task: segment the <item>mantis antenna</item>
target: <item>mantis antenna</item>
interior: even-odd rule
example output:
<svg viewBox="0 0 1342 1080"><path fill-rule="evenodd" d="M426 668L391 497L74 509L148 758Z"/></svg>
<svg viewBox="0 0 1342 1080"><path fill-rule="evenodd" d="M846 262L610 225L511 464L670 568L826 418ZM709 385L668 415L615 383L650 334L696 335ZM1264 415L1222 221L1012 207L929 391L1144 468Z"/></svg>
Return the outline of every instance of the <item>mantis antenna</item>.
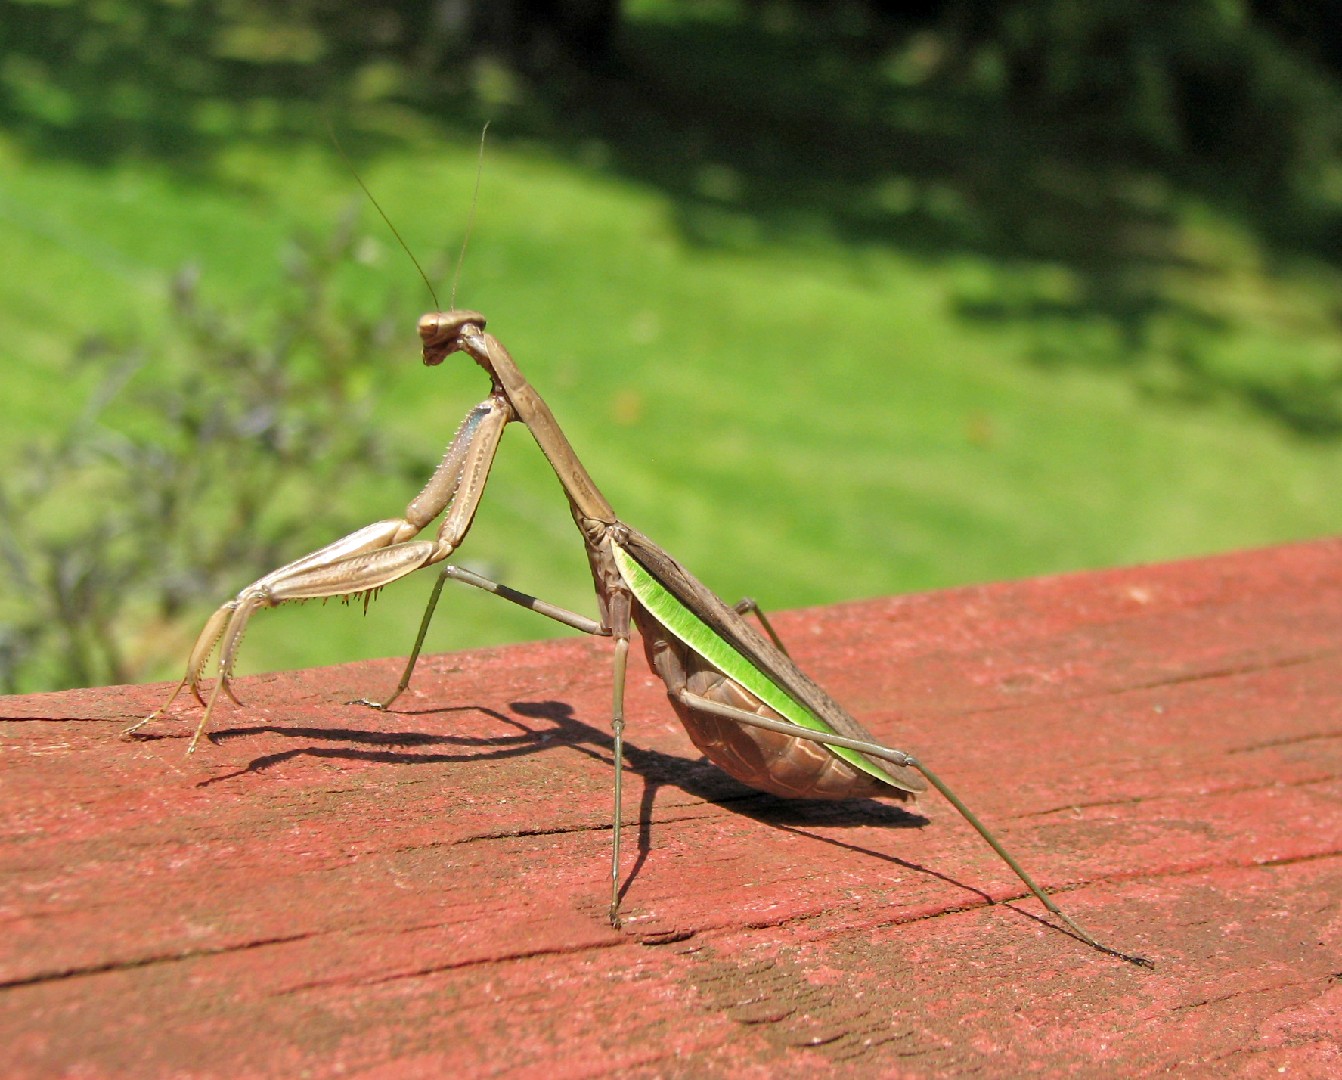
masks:
<svg viewBox="0 0 1342 1080"><path fill-rule="evenodd" d="M361 177L337 136L333 127L328 120L328 134L349 171L411 261L422 279L432 299L435 309L442 310L437 294L421 264L390 218ZM485 122L481 132L474 188L467 222L452 279L449 299L451 308L455 310L455 297L469 240L473 231L483 170L484 152L489 122Z"/></svg>
<svg viewBox="0 0 1342 1080"><path fill-rule="evenodd" d="M456 306L455 299L461 271L469 240L473 231L483 170L484 153L489 121L482 126L478 154L476 176L467 222L451 284L450 305L453 310Z"/></svg>

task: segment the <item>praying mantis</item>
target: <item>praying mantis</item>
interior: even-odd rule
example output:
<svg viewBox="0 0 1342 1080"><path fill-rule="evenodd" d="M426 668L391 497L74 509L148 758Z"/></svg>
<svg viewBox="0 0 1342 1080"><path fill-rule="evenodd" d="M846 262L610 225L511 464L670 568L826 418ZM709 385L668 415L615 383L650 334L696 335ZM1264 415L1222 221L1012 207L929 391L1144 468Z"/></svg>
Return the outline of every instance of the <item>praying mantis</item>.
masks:
<svg viewBox="0 0 1342 1080"><path fill-rule="evenodd" d="M490 394L467 413L438 468L401 517L375 522L258 579L220 607L207 621L191 652L185 674L163 706L125 731L129 736L165 712L187 686L204 708L187 751L194 752L223 694L238 704L231 683L242 635L253 613L289 601L368 594L425 567L440 569L410 657L393 694L385 701L360 703L385 709L407 688L445 581L456 579L585 633L613 639L614 805L609 920L619 927L624 700L630 640L637 628L651 669L664 681L672 706L696 746L717 766L750 787L782 796L825 799L888 798L908 801L932 784L997 853L1037 899L1081 941L1106 954L1149 968L1151 961L1103 945L1065 913L934 771L910 754L881 745L791 659L761 611L750 600L731 607L701 583L655 542L621 520L597 487L548 407L478 312L456 309L425 314L418 323L425 365L436 366L458 352L472 359L490 378ZM508 587L447 561L469 532L504 432L514 422L528 428L563 488L592 572L598 617L593 619ZM219 651L217 678L206 699L201 679L217 644ZM435 539L415 538L441 514ZM755 613L763 634L744 616Z"/></svg>
<svg viewBox="0 0 1342 1080"><path fill-rule="evenodd" d="M1039 901L1080 940L1098 951L1144 968L1154 967L1150 959L1105 946L1070 918L936 773L911 754L882 745L793 661L766 616L751 599L729 606L653 541L621 520L590 476L549 408L478 312L454 308L422 315L418 323L424 365L435 367L457 352L470 357L490 378L490 394L465 415L441 463L401 517L369 524L254 581L209 617L189 656L186 672L163 706L123 731L128 737L167 711L186 686L204 709L186 751L193 754L222 694L241 706L230 685L243 633L254 612L292 600L370 595L421 568L442 564L396 689L385 701L352 702L385 711L408 687L446 580L461 581L585 633L613 639L612 753L614 768L609 922L619 929L625 683L632 630L638 628L650 668L664 683L673 708L696 747L713 763L750 788L786 797L836 800L881 797L910 801L931 784L979 834ZM585 548L595 590L598 619L581 615L447 562L469 532L506 426L515 421L527 427L560 482ZM433 296L429 278L330 130L333 142L364 192L406 252ZM201 676L218 645L217 678L207 700L201 693ZM459 273L478 201L480 168L457 267ZM414 539L441 514L436 540ZM753 613L765 634L745 620ZM479 144L482 165L487 124Z"/></svg>

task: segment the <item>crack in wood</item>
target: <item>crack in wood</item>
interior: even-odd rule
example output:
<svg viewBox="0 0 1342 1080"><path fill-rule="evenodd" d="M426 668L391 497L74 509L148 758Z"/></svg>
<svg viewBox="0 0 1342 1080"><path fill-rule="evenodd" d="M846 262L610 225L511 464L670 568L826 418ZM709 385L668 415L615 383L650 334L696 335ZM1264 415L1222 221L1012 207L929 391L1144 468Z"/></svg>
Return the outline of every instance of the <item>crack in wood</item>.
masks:
<svg viewBox="0 0 1342 1080"><path fill-rule="evenodd" d="M278 944L285 944L322 936L327 932L311 931L302 933L257 939L233 945L183 950L127 960L113 960L97 964L70 967L0 980L0 989L11 989L111 973L124 972L197 959L238 953Z"/></svg>

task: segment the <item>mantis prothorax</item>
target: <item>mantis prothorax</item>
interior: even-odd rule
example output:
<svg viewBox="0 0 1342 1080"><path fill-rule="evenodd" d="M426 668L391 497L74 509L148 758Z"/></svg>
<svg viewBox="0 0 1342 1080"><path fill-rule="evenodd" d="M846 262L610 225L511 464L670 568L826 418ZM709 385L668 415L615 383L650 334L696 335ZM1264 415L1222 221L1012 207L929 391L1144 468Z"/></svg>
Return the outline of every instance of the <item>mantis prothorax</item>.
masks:
<svg viewBox="0 0 1342 1080"><path fill-rule="evenodd" d="M429 565L442 564L415 646L393 695L375 707L386 708L407 687L444 582L449 578L472 585L586 633L614 639L612 727L615 771L610 921L618 927L625 677L631 633L637 626L651 668L664 681L672 705L696 746L713 762L749 787L783 796L831 799L881 797L908 800L931 784L973 826L1042 904L1082 941L1103 952L1146 967L1150 961L1104 946L1066 914L937 775L910 754L881 745L790 658L762 615L765 637L744 618L753 604L727 605L650 539L619 519L584 467L549 409L477 312L453 310L425 315L418 323L425 365L437 365L458 351L472 358L491 379L491 394L467 414L438 469L401 517L371 524L254 582L214 612L195 643L185 675L164 706L129 729L131 733L166 710L187 685L205 708L187 751L193 752L223 692L236 702L230 683L243 630L254 611L288 601L368 593ZM579 615L445 562L465 538L477 510L504 428L515 420L528 427L561 484L584 542L596 590L597 619ZM201 675L217 643L220 647L219 674L207 701L201 696ZM433 519L446 512L435 540L414 539Z"/></svg>

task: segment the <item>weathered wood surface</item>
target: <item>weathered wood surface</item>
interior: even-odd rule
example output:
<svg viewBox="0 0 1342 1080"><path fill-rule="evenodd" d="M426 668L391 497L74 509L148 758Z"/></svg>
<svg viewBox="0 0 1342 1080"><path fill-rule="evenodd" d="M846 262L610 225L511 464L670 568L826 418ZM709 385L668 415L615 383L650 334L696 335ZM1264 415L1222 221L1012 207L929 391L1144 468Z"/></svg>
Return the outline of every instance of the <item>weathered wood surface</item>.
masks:
<svg viewBox="0 0 1342 1080"><path fill-rule="evenodd" d="M698 759L640 659L630 687L626 928L607 926L603 883L610 833L609 644L584 639L430 658L400 711L385 716L342 703L394 681L395 660L251 678L239 686L248 707L221 711L217 742L183 756L195 711L181 706L143 742L119 739L119 730L161 702L165 687L119 687L1 699L0 1048L4 1076L582 1076L1019 1075L1342 1075L1342 542L1320 542L1191 562L972 588L792 613L777 620L800 660L882 738L926 757L1078 918L1106 941L1154 957L1154 973L1096 954L1040 919L1041 909L944 802L929 794L909 814L888 804L793 804L749 792Z"/></svg>

